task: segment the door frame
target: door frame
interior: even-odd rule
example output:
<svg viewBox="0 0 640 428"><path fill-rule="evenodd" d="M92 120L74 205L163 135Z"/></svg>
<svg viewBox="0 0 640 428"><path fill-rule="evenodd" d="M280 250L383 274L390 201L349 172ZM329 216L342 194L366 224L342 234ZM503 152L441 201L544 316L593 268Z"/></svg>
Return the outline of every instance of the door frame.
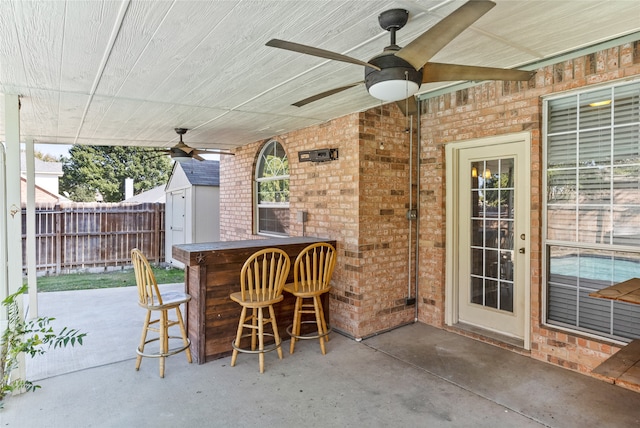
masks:
<svg viewBox="0 0 640 428"><path fill-rule="evenodd" d="M460 151L469 148L473 148L503 144L519 143L524 145L525 165L530 165L531 151L531 136L529 132L519 133L489 137L450 143L445 145L446 187L446 240L445 283L445 325L452 326L459 321L459 312L458 308L459 296L458 288L456 285L459 281L459 258L457 257L459 240L459 208L456 201L459 194L460 156ZM524 282L523 286L524 296L524 335L523 339L524 349L531 350L531 285L530 262L531 235L530 210L531 174L523 174L523 182L517 184L517 190L524 189L529 193L524 199L525 203L523 216L524 224L515 234L519 235L524 232L526 238L524 242L516 247L524 246L526 257L524 257Z"/></svg>

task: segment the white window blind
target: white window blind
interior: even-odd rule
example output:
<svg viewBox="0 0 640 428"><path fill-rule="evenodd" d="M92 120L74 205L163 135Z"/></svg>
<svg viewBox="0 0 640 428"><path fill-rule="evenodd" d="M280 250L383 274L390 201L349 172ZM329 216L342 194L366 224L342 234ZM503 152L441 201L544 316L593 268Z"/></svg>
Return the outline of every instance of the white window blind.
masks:
<svg viewBox="0 0 640 428"><path fill-rule="evenodd" d="M545 242L547 266L547 321L616 338L630 339L640 337L640 306L588 297L588 293L634 277L640 277L640 83L635 82L571 95L546 101L545 116L547 132L545 136L546 164L546 219Z"/></svg>

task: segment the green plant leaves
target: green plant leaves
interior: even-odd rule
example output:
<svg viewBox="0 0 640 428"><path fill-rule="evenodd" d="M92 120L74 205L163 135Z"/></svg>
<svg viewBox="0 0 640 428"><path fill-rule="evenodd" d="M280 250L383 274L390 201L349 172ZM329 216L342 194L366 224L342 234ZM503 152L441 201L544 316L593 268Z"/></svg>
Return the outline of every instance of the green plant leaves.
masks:
<svg viewBox="0 0 640 428"><path fill-rule="evenodd" d="M32 357L44 354L48 348L53 348L82 345L83 339L87 334L64 326L57 334L50 324L56 318L42 317L27 321L22 318L17 302L18 298L28 290L26 284L3 300L1 305L7 308L8 320L7 326L0 337L0 409L2 406L2 402L6 395L14 391L24 390L28 392L33 391L41 387L29 381L21 379L11 379L11 374L18 366L18 357L22 352Z"/></svg>

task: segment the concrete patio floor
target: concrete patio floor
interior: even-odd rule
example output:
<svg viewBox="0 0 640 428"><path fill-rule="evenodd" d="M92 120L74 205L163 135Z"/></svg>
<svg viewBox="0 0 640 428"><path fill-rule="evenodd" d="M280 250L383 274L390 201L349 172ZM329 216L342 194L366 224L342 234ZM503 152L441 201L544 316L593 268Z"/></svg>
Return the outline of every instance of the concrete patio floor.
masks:
<svg viewBox="0 0 640 428"><path fill-rule="evenodd" d="M323 357L315 340L297 343L295 355L288 354L288 341L283 344L284 360L278 360L276 352L266 353L265 374L259 374L257 355L240 354L236 367L229 367L229 357L199 365L187 363L183 353L167 359L165 379L158 378L158 360L144 358L140 372L134 370L135 350L145 312L135 304L135 289L114 289L90 295L80 292L59 296L43 296L40 306L42 313L89 332L85 346L58 354L59 350L52 350L44 357L48 362L29 365L30 380L37 380L43 389L9 398L0 414L0 427L123 427L206 426L210 427L251 426L393 427L397 426L434 427L623 427L640 426L640 394L449 332L418 323L410 325L358 342L334 332ZM118 317L108 321L106 313L113 309ZM55 313L61 306L65 312Z"/></svg>

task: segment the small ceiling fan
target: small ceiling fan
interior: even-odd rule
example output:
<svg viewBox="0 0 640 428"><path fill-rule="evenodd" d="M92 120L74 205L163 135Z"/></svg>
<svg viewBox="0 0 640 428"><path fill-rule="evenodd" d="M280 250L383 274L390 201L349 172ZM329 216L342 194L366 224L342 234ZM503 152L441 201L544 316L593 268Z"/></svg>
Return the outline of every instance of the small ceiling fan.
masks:
<svg viewBox="0 0 640 428"><path fill-rule="evenodd" d="M175 132L179 135L179 141L175 146L162 151L165 153L170 155L172 159L179 162L191 159L195 159L201 161L205 159L199 155L205 153L223 155L233 155L235 154L227 151L213 149L199 150L191 147L184 143L182 137L189 129L184 128L175 128Z"/></svg>
<svg viewBox="0 0 640 428"><path fill-rule="evenodd" d="M396 102L406 116L409 102L415 106L414 94L418 91L422 83L465 80L487 80L528 81L536 72L529 71L428 62L431 58L473 23L495 6L495 2L483 0L471 0L430 28L404 47L396 46L396 32L408 22L409 12L403 9L392 9L381 13L378 18L381 27L390 32L390 45L384 48L383 52L366 62L341 54L309 46L277 39L273 39L265 44L269 46L323 58L351 63L365 67L365 76L364 80L317 94L294 103L294 106L300 107L305 105L364 83L369 93L374 97L386 102Z"/></svg>

